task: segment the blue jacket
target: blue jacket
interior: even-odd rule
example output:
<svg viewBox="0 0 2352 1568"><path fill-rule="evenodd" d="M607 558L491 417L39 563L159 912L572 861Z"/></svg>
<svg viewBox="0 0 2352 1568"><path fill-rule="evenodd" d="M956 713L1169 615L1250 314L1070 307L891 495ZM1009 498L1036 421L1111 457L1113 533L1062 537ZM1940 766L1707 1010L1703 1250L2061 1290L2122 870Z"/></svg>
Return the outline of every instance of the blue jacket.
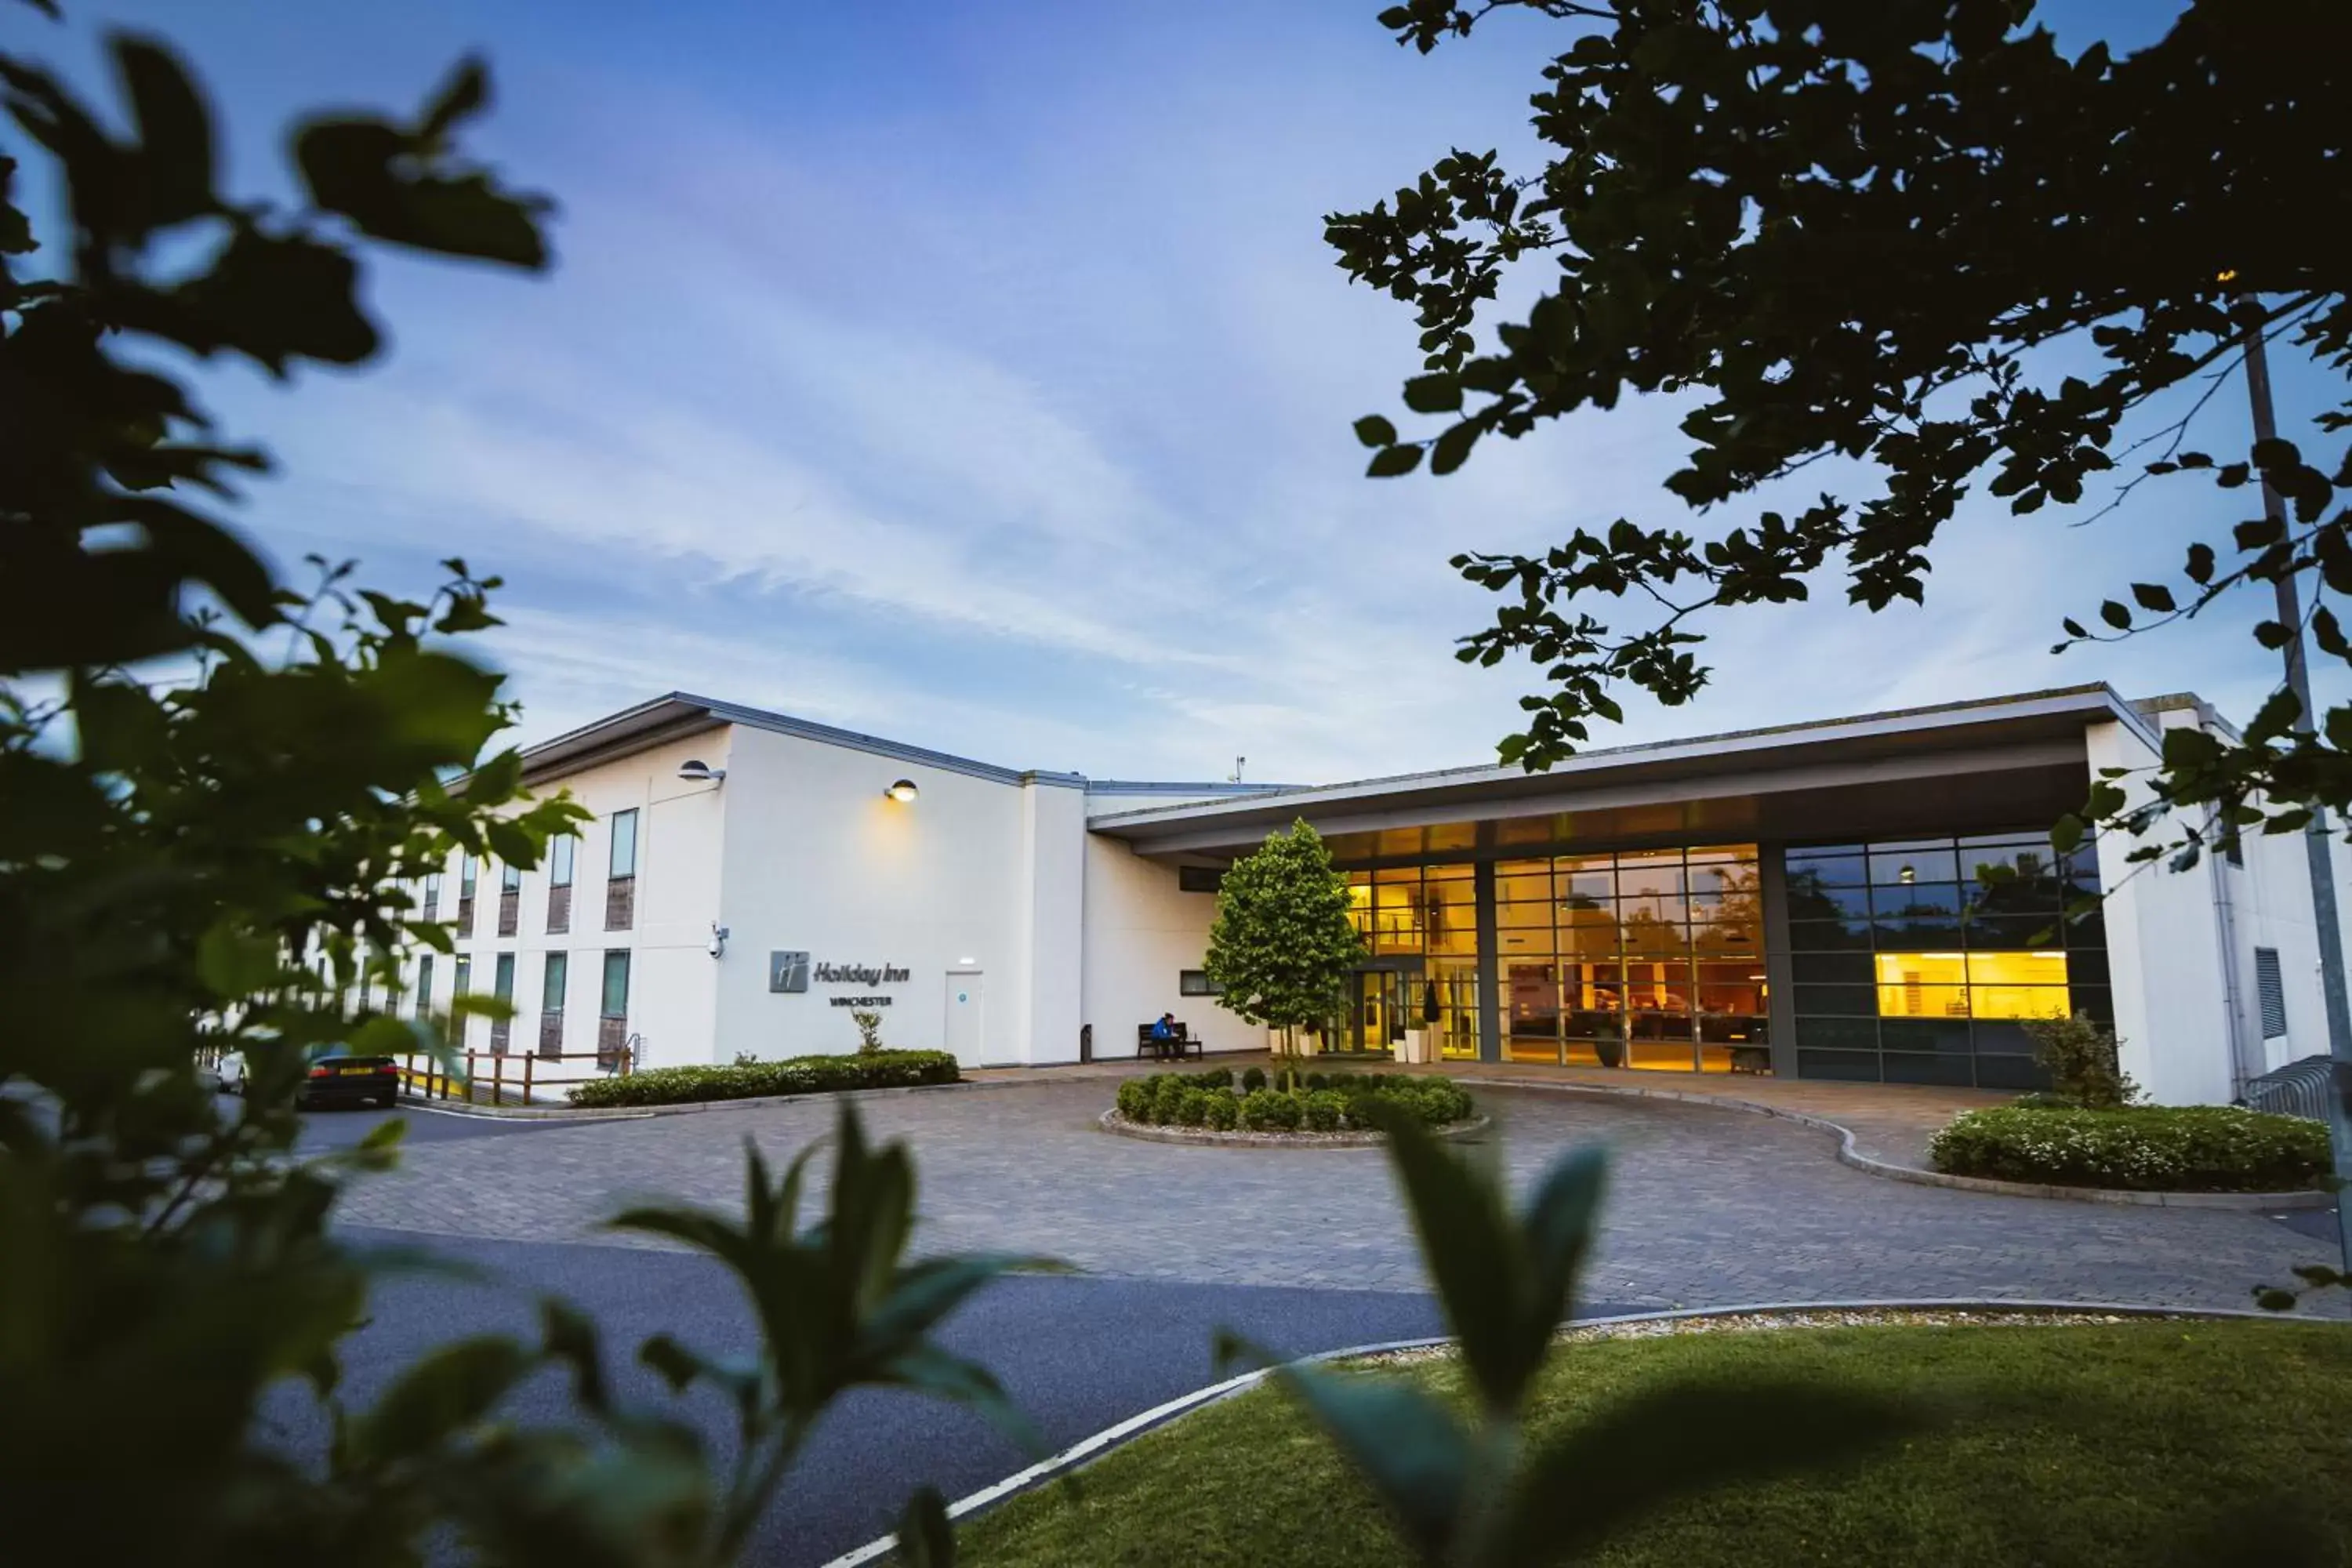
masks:
<svg viewBox="0 0 2352 1568"><path fill-rule="evenodd" d="M1174 1037L1174 1031L1164 1017L1154 1022L1151 1030L1151 1035L1153 1038L1165 1039Z"/></svg>

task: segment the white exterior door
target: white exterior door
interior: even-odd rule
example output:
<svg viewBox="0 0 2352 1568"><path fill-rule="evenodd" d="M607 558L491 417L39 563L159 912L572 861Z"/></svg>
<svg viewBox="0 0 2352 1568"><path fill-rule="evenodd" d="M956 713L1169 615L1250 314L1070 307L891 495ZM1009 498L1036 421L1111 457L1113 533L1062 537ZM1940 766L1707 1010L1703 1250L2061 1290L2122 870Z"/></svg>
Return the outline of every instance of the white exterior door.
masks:
<svg viewBox="0 0 2352 1568"><path fill-rule="evenodd" d="M946 976L945 1005L946 1009L945 1047L963 1066L978 1065L982 1059L984 1037L984 997L982 971L950 971Z"/></svg>

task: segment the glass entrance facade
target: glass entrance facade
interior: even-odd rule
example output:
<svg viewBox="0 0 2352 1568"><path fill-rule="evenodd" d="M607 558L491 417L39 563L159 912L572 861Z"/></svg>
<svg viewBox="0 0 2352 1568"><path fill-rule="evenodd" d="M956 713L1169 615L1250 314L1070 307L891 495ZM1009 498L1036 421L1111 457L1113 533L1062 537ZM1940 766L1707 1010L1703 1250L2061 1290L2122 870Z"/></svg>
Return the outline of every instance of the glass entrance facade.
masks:
<svg viewBox="0 0 2352 1568"><path fill-rule="evenodd" d="M1758 850L1748 845L1507 859L1492 863L1492 954L1481 943L1480 867L1465 862L1350 871L1354 917L1370 954L1344 1036L1351 1049L1384 1050L1370 1020L1385 1020L1392 1043L1405 1028L1434 1028L1442 1055L1463 1059L1480 1057L1481 975L1492 975L1497 992L1498 1058L1508 1060L1709 1071L1769 1071ZM1437 1021L1427 1021L1433 991Z"/></svg>
<svg viewBox="0 0 2352 1568"><path fill-rule="evenodd" d="M1410 1028L1433 1032L1438 1053L1448 1058L1476 1059L1479 1056L1479 958L1476 868L1467 863L1391 868L1349 872L1353 919L1371 962L1358 977L1352 1014L1335 1033L1335 1043L1349 1049L1390 1052ZM1433 993L1436 1016L1430 1017Z"/></svg>
<svg viewBox="0 0 2352 1568"><path fill-rule="evenodd" d="M1506 1059L1689 1071L1769 1070L1758 849L1752 845L1503 860L1496 870L1496 926Z"/></svg>

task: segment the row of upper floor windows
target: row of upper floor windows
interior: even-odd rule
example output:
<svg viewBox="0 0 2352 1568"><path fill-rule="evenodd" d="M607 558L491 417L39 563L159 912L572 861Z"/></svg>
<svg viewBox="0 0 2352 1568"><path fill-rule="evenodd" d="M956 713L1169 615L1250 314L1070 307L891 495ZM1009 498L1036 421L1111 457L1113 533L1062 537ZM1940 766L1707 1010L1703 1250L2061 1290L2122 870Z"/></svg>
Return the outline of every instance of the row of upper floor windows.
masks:
<svg viewBox="0 0 2352 1568"><path fill-rule="evenodd" d="M613 814L607 843L607 882L633 881L639 867L638 810L632 808ZM579 838L571 835L550 842L545 865L551 889L572 888L575 879ZM481 868L479 859L469 851L459 860L458 892L461 911L467 911L477 895ZM427 920L442 918L443 876L436 872L424 878L420 913ZM504 863L499 868L501 893L520 891L522 868Z"/></svg>

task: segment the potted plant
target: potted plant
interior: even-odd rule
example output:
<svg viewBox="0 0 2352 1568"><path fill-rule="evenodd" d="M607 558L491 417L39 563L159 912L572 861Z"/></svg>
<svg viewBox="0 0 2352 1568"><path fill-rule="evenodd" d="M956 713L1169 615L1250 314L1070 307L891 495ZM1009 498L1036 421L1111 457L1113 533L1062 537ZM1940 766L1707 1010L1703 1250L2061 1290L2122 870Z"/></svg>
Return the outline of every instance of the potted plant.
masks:
<svg viewBox="0 0 2352 1568"><path fill-rule="evenodd" d="M1402 1040L1395 1047L1396 1059L1408 1064L1426 1064L1433 1061L1437 1054L1434 1042L1443 1020L1443 1006L1437 982L1433 976L1423 980L1420 1028L1407 1028Z"/></svg>

